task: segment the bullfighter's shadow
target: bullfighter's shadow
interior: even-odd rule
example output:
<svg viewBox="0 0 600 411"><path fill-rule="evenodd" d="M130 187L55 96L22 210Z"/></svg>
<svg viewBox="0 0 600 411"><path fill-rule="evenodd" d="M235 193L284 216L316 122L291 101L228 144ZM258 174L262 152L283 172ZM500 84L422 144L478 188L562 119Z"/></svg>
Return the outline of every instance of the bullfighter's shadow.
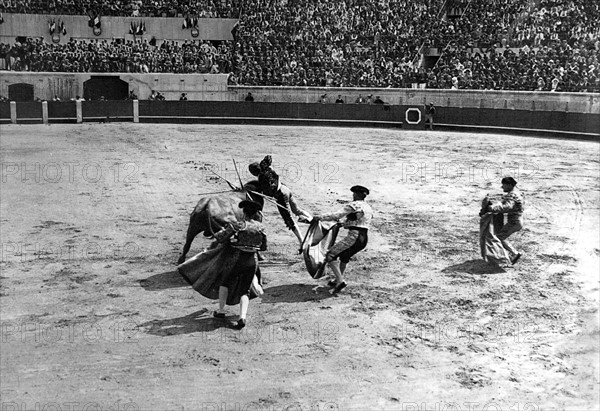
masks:
<svg viewBox="0 0 600 411"><path fill-rule="evenodd" d="M150 334L158 336L167 336L187 334L199 332L210 332L222 328L231 328L230 322L237 319L237 315L232 315L225 319L217 319L212 316L208 309L204 308L196 312L180 317L161 320L152 320L139 325L139 328Z"/></svg>
<svg viewBox="0 0 600 411"><path fill-rule="evenodd" d="M319 301L332 297L327 288L321 286L317 288L317 284L312 285L308 284L285 284L264 289L264 294L261 298L262 303L278 303L282 302L287 303L299 303L311 301Z"/></svg>
<svg viewBox="0 0 600 411"><path fill-rule="evenodd" d="M175 270L153 275L145 279L139 280L139 284L147 291L157 291L172 288L184 287L189 285L181 275Z"/></svg>
<svg viewBox="0 0 600 411"><path fill-rule="evenodd" d="M485 261L481 259L473 259L475 260L470 260L444 268L442 271L444 273L455 273L480 274L496 274L507 273L503 268L499 266Z"/></svg>

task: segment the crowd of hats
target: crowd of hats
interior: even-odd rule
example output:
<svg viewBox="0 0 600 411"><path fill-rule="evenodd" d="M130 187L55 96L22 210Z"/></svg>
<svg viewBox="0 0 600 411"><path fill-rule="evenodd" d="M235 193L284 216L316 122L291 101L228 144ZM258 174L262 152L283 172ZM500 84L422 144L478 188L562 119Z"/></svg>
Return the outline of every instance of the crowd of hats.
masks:
<svg viewBox="0 0 600 411"><path fill-rule="evenodd" d="M229 4L239 15L239 21L226 63L219 64L219 72L230 72L230 84L266 86L409 87L416 83L432 88L570 91L600 91L600 66L598 60L600 45L600 2L585 0L541 0L534 2L511 0L492 2L481 0L398 0L394 1L358 0L321 1L315 0L214 0L205 4ZM426 70L417 66L421 51L427 48L436 48L442 55L433 68ZM156 66L156 70L162 72L194 72L182 67L186 63L175 53L170 63ZM29 65L11 65L12 70L33 70ZM1 48L5 56L11 54L11 46ZM192 3L180 0L177 7ZM3 4L15 4L11 0Z"/></svg>
<svg viewBox="0 0 600 411"><path fill-rule="evenodd" d="M600 53L600 2L577 0L566 2L558 0L541 0L530 4L515 1L495 2L488 6L500 8L503 13L489 13L487 3L478 1L471 2L464 16L451 29L434 36L438 47L446 45L442 57L428 76L428 88L500 89L552 91L579 91L600 92L600 74L598 60ZM497 50L494 45L503 47ZM481 48L473 49L477 44Z"/></svg>
<svg viewBox="0 0 600 411"><path fill-rule="evenodd" d="M146 40L139 42L111 40L72 40L63 44L46 43L41 39L29 39L24 43L17 43L11 46L0 44L0 56L4 57L6 69L20 71L57 72L118 72L151 73L163 72L178 73L213 73L228 72L231 68L231 42L218 42L195 41L177 42L165 42L158 46L153 46Z"/></svg>
<svg viewBox="0 0 600 411"><path fill-rule="evenodd" d="M199 1L181 0L177 1L157 0L27 0L3 0L0 4L0 12L7 13L48 14L79 15L126 16L169 17L177 17L189 14L204 18L237 18L239 14L237 6L240 1L232 0L205 0Z"/></svg>

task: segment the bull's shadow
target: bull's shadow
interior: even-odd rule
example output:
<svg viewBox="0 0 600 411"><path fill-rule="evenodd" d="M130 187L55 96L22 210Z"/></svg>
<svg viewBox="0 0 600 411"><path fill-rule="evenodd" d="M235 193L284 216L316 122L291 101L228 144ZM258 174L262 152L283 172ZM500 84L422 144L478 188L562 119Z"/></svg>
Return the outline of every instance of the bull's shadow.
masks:
<svg viewBox="0 0 600 411"><path fill-rule="evenodd" d="M447 274L456 273L479 274L497 274L506 273L506 271L501 267L491 263L488 263L481 259L477 259L473 260L470 260L444 268L442 272Z"/></svg>
<svg viewBox="0 0 600 411"><path fill-rule="evenodd" d="M208 309L204 308L200 310L185 316L175 318L160 320L152 320L139 325L140 329L149 334L160 336L167 336L187 334L202 332L210 332L222 328L230 328L229 322L237 319L237 315L232 315L228 318L224 320L214 318Z"/></svg>
<svg viewBox="0 0 600 411"><path fill-rule="evenodd" d="M181 275L175 270L166 272L156 274L145 279L139 280L139 284L147 291L157 291L171 288L175 288L184 287L189 285Z"/></svg>
<svg viewBox="0 0 600 411"><path fill-rule="evenodd" d="M287 284L263 289L264 293L261 298L262 303L299 303L311 301L319 301L332 297L327 288L321 286L317 288L317 284Z"/></svg>

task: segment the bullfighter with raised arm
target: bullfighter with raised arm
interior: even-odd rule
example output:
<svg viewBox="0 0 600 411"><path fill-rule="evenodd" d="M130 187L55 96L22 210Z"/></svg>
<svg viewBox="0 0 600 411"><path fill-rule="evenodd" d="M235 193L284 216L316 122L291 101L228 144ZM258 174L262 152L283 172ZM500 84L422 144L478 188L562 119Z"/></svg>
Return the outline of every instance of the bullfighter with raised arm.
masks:
<svg viewBox="0 0 600 411"><path fill-rule="evenodd" d="M249 171L258 178L260 190L263 194L274 198L279 206L278 210L287 228L293 232L301 245L303 241L303 237L296 222L292 219L292 213L306 220L310 220L311 217L309 213L299 208L291 191L287 186L280 182L279 175L272 169L272 157L268 155L259 163L253 163L249 165Z"/></svg>
<svg viewBox="0 0 600 411"><path fill-rule="evenodd" d="M365 200L366 196L370 194L369 189L360 185L356 185L350 188L353 194L353 201L347 204L341 209L328 214L315 215L313 218L319 221L334 221L344 219L341 223L343 227L348 230L348 234L343 239L335 242L328 252L325 261L329 265L335 276L335 280L330 281L328 285L332 288L331 293L335 295L348 285L342 278L350 258L365 248L368 242L368 232L373 215L372 207Z"/></svg>

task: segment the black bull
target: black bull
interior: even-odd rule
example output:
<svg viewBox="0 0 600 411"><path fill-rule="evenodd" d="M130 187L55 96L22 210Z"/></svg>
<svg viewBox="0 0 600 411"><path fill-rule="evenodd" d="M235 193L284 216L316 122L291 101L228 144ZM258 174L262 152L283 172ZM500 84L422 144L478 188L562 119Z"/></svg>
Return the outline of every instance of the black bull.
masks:
<svg viewBox="0 0 600 411"><path fill-rule="evenodd" d="M252 200L259 202L262 206L264 202L263 198L255 194L248 193L247 189L255 190L255 188L247 185L243 191L234 191L208 197L204 197L200 199L190 216L190 221L187 232L185 245L179 258L177 264L182 264L185 260L188 252L195 237L202 232L205 237L212 237L217 232L229 223L243 220L243 211L239 207L239 203L250 195Z"/></svg>

